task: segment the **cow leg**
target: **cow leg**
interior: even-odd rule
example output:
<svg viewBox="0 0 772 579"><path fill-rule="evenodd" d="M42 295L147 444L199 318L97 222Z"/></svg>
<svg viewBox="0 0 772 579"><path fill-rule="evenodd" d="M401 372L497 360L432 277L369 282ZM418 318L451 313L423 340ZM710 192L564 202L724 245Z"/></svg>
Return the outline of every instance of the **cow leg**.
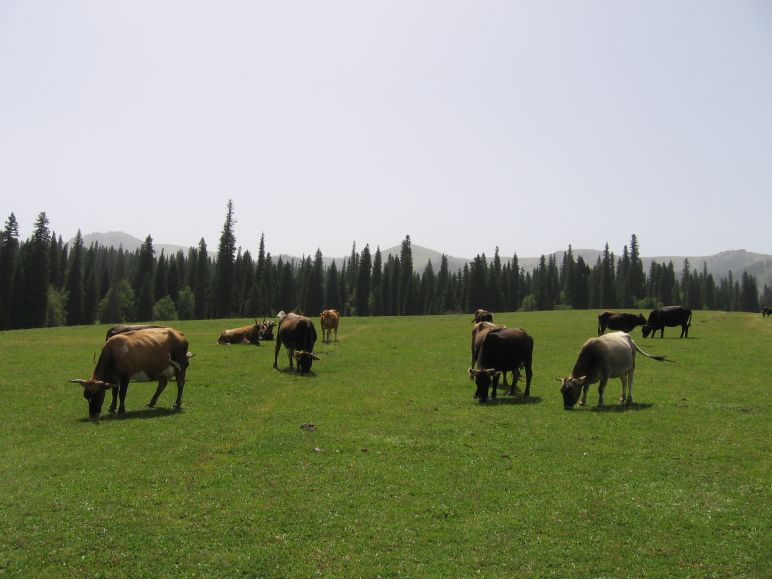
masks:
<svg viewBox="0 0 772 579"><path fill-rule="evenodd" d="M119 393L119 404L118 415L121 416L126 414L125 405L125 400L127 392L129 381L129 376L124 376L126 377L121 377Z"/></svg>
<svg viewBox="0 0 772 579"><path fill-rule="evenodd" d="M118 395L118 386L113 386L111 390L112 399L111 404L109 408L109 413L113 415L116 411Z"/></svg>
<svg viewBox="0 0 772 579"><path fill-rule="evenodd" d="M580 406L586 406L587 400L587 396L590 384L588 383L590 382L585 382L585 383L582 387L582 397L579 403Z"/></svg>
<svg viewBox="0 0 772 579"><path fill-rule="evenodd" d="M634 404L633 398L633 394L634 372L634 367L630 372L628 378L628 394L626 402L628 406Z"/></svg>
<svg viewBox="0 0 772 579"><path fill-rule="evenodd" d="M496 400L497 396L497 388L499 379L499 375L497 374L493 376L492 385L492 391L491 398Z"/></svg>
<svg viewBox="0 0 772 579"><path fill-rule="evenodd" d="M275 356L274 361L273 368L278 368L278 366L277 362L278 356L281 346L281 341L277 335L275 349Z"/></svg>
<svg viewBox="0 0 772 579"><path fill-rule="evenodd" d="M515 388L519 379L519 370L516 369L512 371L512 382L510 387L508 391L508 395L514 395ZM504 386L507 386L506 373L507 372L503 372L504 380Z"/></svg>
<svg viewBox="0 0 772 579"><path fill-rule="evenodd" d="M530 363L525 366L526 380L526 385L525 390L523 396L527 398L530 396L530 388L533 375L532 369ZM514 390L514 385L513 388Z"/></svg>
<svg viewBox="0 0 772 579"><path fill-rule="evenodd" d="M161 376L163 377L159 378L157 389L155 393L152 397L150 402L145 406L149 408L154 408L156 404L159 397L165 388L168 382L168 378Z"/></svg>
<svg viewBox="0 0 772 579"><path fill-rule="evenodd" d="M186 373L184 368L177 372L175 377L177 384L177 396L176 401L173 408L178 410L182 410L182 398L185 381Z"/></svg>
<svg viewBox="0 0 772 579"><path fill-rule="evenodd" d="M620 404L624 404L627 398L628 382L628 374L623 374L620 379L622 386L621 395L619 401Z"/></svg>
<svg viewBox="0 0 772 579"><path fill-rule="evenodd" d="M604 377L600 380L598 388L599 392L599 396L598 407L604 407L604 400L603 398L605 389L608 379L607 377ZM585 399L586 397L586 389L585 391Z"/></svg>
<svg viewBox="0 0 772 579"><path fill-rule="evenodd" d="M337 328L335 328L334 331L334 341L337 341L338 340L337 335Z"/></svg>

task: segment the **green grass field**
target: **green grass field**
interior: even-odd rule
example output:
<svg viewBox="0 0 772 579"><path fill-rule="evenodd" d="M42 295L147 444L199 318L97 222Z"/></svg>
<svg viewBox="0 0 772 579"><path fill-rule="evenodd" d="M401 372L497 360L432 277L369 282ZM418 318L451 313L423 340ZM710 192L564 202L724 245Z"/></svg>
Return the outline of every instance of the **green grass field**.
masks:
<svg viewBox="0 0 772 579"><path fill-rule="evenodd" d="M768 577L772 575L769 364L772 322L758 315L695 311L689 340L678 339L679 329L666 329L665 339L642 340L639 328L632 336L645 351L674 359L673 365L638 357L634 407L618 407L619 380L608 383L606 410L596 411L597 385L591 386L588 407L564 411L557 377L569 374L581 344L596 333L596 311L497 314L496 322L525 328L535 339L532 399L504 396L484 407L472 400L473 384L469 379L471 315L405 318L342 318L338 343L316 345L321 358L308 378L289 373L284 349L273 371L273 342L255 346L218 346L218 331L250 320L174 322L188 336L193 353L182 413L171 412L176 389L172 382L153 411L144 408L156 386L151 383L131 383L126 402L128 417L89 421L82 389L66 380L90 377L107 326L0 332L0 575L58 577L107 576L472 576L665 576Z"/></svg>

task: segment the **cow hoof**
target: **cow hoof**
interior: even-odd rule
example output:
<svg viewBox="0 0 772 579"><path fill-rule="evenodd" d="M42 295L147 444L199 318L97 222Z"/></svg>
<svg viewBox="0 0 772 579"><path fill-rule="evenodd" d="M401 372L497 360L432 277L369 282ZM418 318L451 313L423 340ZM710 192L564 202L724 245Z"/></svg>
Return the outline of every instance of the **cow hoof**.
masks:
<svg viewBox="0 0 772 579"><path fill-rule="evenodd" d="M145 405L145 408L155 408L155 404L151 403L149 403Z"/></svg>

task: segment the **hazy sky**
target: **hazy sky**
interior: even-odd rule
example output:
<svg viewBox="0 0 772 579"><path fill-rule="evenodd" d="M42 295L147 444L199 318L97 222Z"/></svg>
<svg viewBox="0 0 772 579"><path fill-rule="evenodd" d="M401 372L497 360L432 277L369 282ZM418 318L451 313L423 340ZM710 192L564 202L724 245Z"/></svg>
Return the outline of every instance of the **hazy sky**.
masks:
<svg viewBox="0 0 772 579"><path fill-rule="evenodd" d="M707 255L733 248L772 254L772 4L769 0L363 1L68 1L0 0L0 220L15 212L26 240L39 213L45 211L55 232L66 240L76 234L120 230L161 243L196 245L202 237L216 250L229 199L234 200L237 244L254 252L262 232L271 253L347 255L352 248L397 246L408 233L414 243L463 258L494 251L528 258L568 247L621 250L635 232L643 255Z"/></svg>

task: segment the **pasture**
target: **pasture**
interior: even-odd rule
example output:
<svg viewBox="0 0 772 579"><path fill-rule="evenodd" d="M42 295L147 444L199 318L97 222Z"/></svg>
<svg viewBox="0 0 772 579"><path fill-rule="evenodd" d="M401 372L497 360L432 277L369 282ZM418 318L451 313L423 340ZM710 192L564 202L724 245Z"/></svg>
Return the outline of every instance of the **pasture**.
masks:
<svg viewBox="0 0 772 579"><path fill-rule="evenodd" d="M286 371L287 357L282 347L278 371L273 369L274 342L253 346L219 346L218 332L250 320L174 322L187 336L193 353L181 413L171 411L177 387L170 383L155 409L143 408L156 388L154 383L131 383L126 401L127 417L89 422L81 388L66 380L90 377L107 326L0 332L0 575L56 577L109 576L500 576L771 576L772 430L768 381L772 323L760 315L695 311L689 339L678 339L679 329L667 328L664 339L642 339L639 327L631 335L646 352L675 359L673 365L637 357L634 407L618 407L620 380L610 380L606 393L607 409L596 411L597 385L590 387L587 407L564 411L557 378L569 374L582 342L596 334L597 311L495 314L495 322L525 328L535 339L531 399L504 396L483 407L473 400L474 384L469 379L471 315L404 318L341 318L338 343L315 345L320 358L307 378Z"/></svg>

